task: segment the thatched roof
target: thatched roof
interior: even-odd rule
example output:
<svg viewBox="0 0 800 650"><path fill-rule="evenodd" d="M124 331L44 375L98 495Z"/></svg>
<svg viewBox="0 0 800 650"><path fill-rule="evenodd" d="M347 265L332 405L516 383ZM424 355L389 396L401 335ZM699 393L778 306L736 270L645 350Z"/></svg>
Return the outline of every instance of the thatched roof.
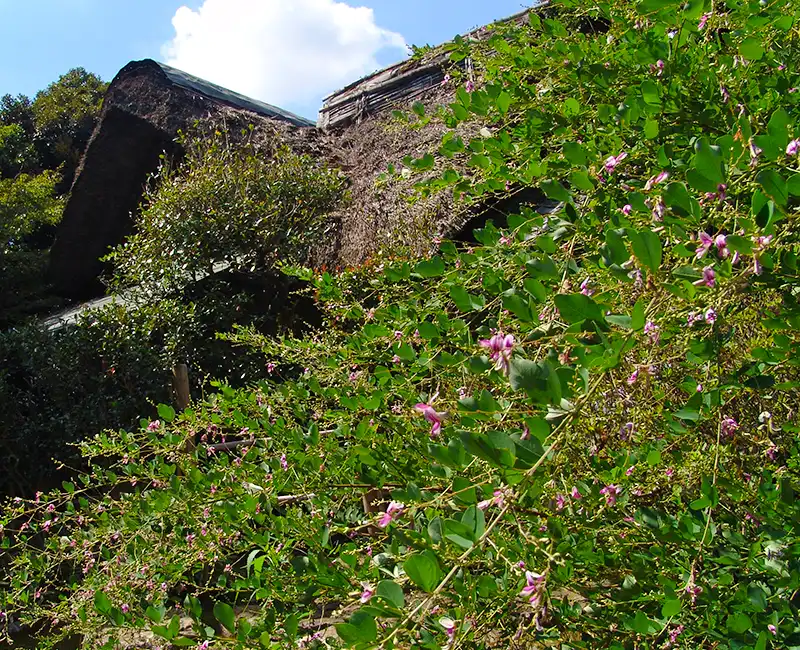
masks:
<svg viewBox="0 0 800 650"><path fill-rule="evenodd" d="M264 128L313 128L313 123L279 108L243 96L151 60L131 62L121 70L109 86L98 123L79 167L50 258L50 276L58 292L72 298L85 298L103 294L99 279L104 267L99 260L130 233L133 225L132 215L138 208L147 179L158 167L163 153L172 154L180 152L175 140L177 133L199 120L216 117L225 120L237 115Z"/></svg>
<svg viewBox="0 0 800 650"><path fill-rule="evenodd" d="M419 176L394 178L389 184L376 182L391 164L401 167L404 156L418 157L437 149L446 127L434 121L424 128L410 128L391 115L395 109L408 110L416 100L431 107L453 102L457 85L446 77L450 62L447 53L440 47L420 58L404 61L370 75L327 97L319 115L319 130L311 122L273 106L243 96L164 65L148 60L128 64L110 84L98 126L82 160L51 256L51 278L60 292L74 298L94 297L103 293L99 279L104 267L98 260L130 233L147 177L157 169L163 152L176 153L175 134L200 119L225 120L230 126L233 114L253 125L258 133L278 133L293 149L316 156L346 172L351 181L352 203L332 215L328 236L317 246L311 263L331 267L361 264L382 247L403 245L422 253L435 235L456 236L475 214L454 208L451 194L445 191L417 202L408 201ZM479 134L479 124L463 124L459 132L465 141ZM485 27L466 34L465 38L486 38L492 31ZM505 20L524 22L530 9ZM470 61L460 63L470 75Z"/></svg>

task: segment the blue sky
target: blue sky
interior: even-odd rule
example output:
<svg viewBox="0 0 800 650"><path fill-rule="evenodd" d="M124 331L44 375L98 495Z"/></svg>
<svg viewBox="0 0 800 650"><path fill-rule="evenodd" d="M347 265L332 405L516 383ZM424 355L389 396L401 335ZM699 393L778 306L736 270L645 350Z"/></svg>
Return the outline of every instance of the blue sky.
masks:
<svg viewBox="0 0 800 650"><path fill-rule="evenodd" d="M184 0L0 0L0 93L32 95L72 67L82 66L109 81L129 60L149 58L166 61L189 72L313 118L324 95L373 70L403 58L402 43L437 44L469 29L514 13L531 4L522 0ZM358 11L356 7L368 7L372 12Z"/></svg>

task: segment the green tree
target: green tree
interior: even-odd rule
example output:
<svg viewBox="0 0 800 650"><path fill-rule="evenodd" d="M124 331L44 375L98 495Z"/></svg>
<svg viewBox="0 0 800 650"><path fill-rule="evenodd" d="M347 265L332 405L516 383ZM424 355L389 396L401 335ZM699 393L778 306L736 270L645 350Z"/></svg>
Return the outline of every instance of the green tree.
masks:
<svg viewBox="0 0 800 650"><path fill-rule="evenodd" d="M30 139L22 126L15 124L6 126L0 125L0 178L11 178L22 172L30 169L35 163L35 152Z"/></svg>
<svg viewBox="0 0 800 650"><path fill-rule="evenodd" d="M325 224L324 215L332 210L345 195L344 180L339 173L323 166L307 156L299 156L285 149L267 153L251 143L229 144L227 135L217 133L211 137L189 140L185 164L179 168L162 167L156 184L145 197L146 206L137 222L137 232L110 256L116 266L116 286L142 286L150 296L179 289L202 275L213 273L221 265L233 268L268 268L276 259L301 261L310 244L321 235Z"/></svg>
<svg viewBox="0 0 800 650"><path fill-rule="evenodd" d="M45 169L57 169L63 164L64 181L59 189L68 189L81 156L94 129L107 86L98 76L80 67L69 71L36 95L31 107L35 124L35 146L41 167Z"/></svg>
<svg viewBox="0 0 800 650"><path fill-rule="evenodd" d="M15 178L0 180L0 253L29 248L28 238L36 234L40 229L53 226L60 220L63 208L63 201L55 196L56 172L47 171L35 176L21 174Z"/></svg>

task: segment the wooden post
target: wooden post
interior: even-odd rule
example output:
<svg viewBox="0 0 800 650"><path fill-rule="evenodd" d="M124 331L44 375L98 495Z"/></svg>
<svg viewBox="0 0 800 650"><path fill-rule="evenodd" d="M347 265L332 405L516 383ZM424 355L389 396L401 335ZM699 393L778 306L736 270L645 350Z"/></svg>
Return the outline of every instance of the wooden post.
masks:
<svg viewBox="0 0 800 650"><path fill-rule="evenodd" d="M187 409L190 403L190 390L188 372L188 366L185 364L177 364L173 369L173 388L177 407L181 412Z"/></svg>
<svg viewBox="0 0 800 650"><path fill-rule="evenodd" d="M173 390L178 411L182 412L188 408L191 398L188 371L188 366L183 363L174 365L173 372ZM189 439L186 445L186 451L192 453L196 447L196 441L193 439Z"/></svg>

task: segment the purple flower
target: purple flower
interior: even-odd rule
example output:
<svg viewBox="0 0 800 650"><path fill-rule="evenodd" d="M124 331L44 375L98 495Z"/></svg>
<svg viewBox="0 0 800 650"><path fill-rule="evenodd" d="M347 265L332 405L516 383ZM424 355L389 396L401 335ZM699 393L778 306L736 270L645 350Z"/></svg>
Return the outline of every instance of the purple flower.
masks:
<svg viewBox="0 0 800 650"><path fill-rule="evenodd" d="M360 599L361 604L366 603L371 599L375 592L375 588L367 583L362 583L363 590Z"/></svg>
<svg viewBox="0 0 800 650"><path fill-rule="evenodd" d="M560 494L557 494L555 499L556 503L556 510L560 512L564 508L566 503L566 499L565 495L558 493Z"/></svg>
<svg viewBox="0 0 800 650"><path fill-rule="evenodd" d="M666 205L660 196L656 201L653 207L652 211L652 215L653 219L657 222L661 222L666 211Z"/></svg>
<svg viewBox="0 0 800 650"><path fill-rule="evenodd" d="M490 359L495 361L495 369L502 372L503 374L508 375L510 368L510 361L511 355L514 345L514 337L511 335L504 335L499 331L490 339L480 340L479 344L491 351Z"/></svg>
<svg viewBox="0 0 800 650"><path fill-rule="evenodd" d="M280 464L282 469L285 471L288 469L288 464L286 456L286 454L282 454L280 460Z"/></svg>
<svg viewBox="0 0 800 650"><path fill-rule="evenodd" d="M634 430L634 426L633 422L628 422L621 426L619 434L621 440L624 441L628 440L631 435L632 435Z"/></svg>
<svg viewBox="0 0 800 650"><path fill-rule="evenodd" d="M635 469L635 466L631 466L625 471L626 476L630 476L634 473Z"/></svg>
<svg viewBox="0 0 800 650"><path fill-rule="evenodd" d="M708 13L702 15L698 24L698 29L700 30L704 30L708 21L712 14Z"/></svg>
<svg viewBox="0 0 800 650"><path fill-rule="evenodd" d="M750 166L755 167L758 163L758 159L761 153L762 153L762 149L754 144L755 143L751 140L749 144L750 156Z"/></svg>
<svg viewBox="0 0 800 650"><path fill-rule="evenodd" d="M714 244L714 239L707 234L703 231L699 231L698 236L700 242L697 248L695 255L697 259L702 259L708 251Z"/></svg>
<svg viewBox="0 0 800 650"><path fill-rule="evenodd" d="M594 290L590 288L591 280L590 278L586 278L580 285L581 293L587 296L591 296L594 294Z"/></svg>
<svg viewBox="0 0 800 650"><path fill-rule="evenodd" d="M631 204L625 204L621 209L622 213L626 216L628 216L632 213L633 209Z"/></svg>
<svg viewBox="0 0 800 650"><path fill-rule="evenodd" d="M472 80L468 80L465 85L465 90L470 93L474 92L475 88L475 85Z"/></svg>
<svg viewBox="0 0 800 650"><path fill-rule="evenodd" d="M123 614L127 614L129 612L130 608L128 604L122 604L120 608Z"/></svg>
<svg viewBox="0 0 800 650"><path fill-rule="evenodd" d="M600 490L600 494L606 496L606 505L611 506L615 504L617 500L617 498L621 492L620 486L614 485L613 484L606 486Z"/></svg>
<svg viewBox="0 0 800 650"><path fill-rule="evenodd" d="M771 624L767 625L769 632L773 634L773 636L777 636L777 628L775 625Z"/></svg>
<svg viewBox="0 0 800 650"><path fill-rule="evenodd" d="M545 581L545 577L546 576L529 571L525 571L526 579L526 585L519 594L522 596L531 597L531 602L534 603L534 597Z"/></svg>
<svg viewBox="0 0 800 650"><path fill-rule="evenodd" d="M647 182L645 186L645 190L649 190L656 185L666 180L669 176L669 171L661 171L658 175L650 178Z"/></svg>
<svg viewBox="0 0 800 650"><path fill-rule="evenodd" d="M800 139L794 139L787 145L786 150L786 156L796 156L800 150Z"/></svg>
<svg viewBox="0 0 800 650"><path fill-rule="evenodd" d="M161 426L161 422L159 420L155 420L155 421L150 422L147 428L147 431L152 432L159 430Z"/></svg>
<svg viewBox="0 0 800 650"><path fill-rule="evenodd" d="M424 418L432 425L430 434L432 438L439 435L441 431L443 421L447 416L447 412L437 412L430 404L422 403L417 403L414 408L423 414Z"/></svg>
<svg viewBox="0 0 800 650"><path fill-rule="evenodd" d="M665 471L665 473L666 477L671 479L673 477L674 473L674 469L671 467Z"/></svg>
<svg viewBox="0 0 800 650"><path fill-rule="evenodd" d="M385 528L398 516L402 513L405 507L403 503L394 501L391 501L378 523L378 527Z"/></svg>
<svg viewBox="0 0 800 650"><path fill-rule="evenodd" d="M776 458L778 452L778 448L773 445L773 446L766 450L765 454L770 460L774 462Z"/></svg>
<svg viewBox="0 0 800 650"><path fill-rule="evenodd" d="M610 174L614 172L615 168L627 157L627 153L623 151L616 156L612 156L608 157L604 163L604 167L606 171Z"/></svg>
<svg viewBox="0 0 800 650"><path fill-rule="evenodd" d="M713 325L717 318L717 314L713 308L709 308L704 315L705 320L709 325Z"/></svg>
<svg viewBox="0 0 800 650"><path fill-rule="evenodd" d="M632 374L628 377L627 382L630 385L634 384L638 380L639 374L639 370L635 369Z"/></svg>
<svg viewBox="0 0 800 650"><path fill-rule="evenodd" d="M671 630L669 634L669 644L674 645L677 641L678 637L681 635L684 630L684 625L679 625Z"/></svg>
<svg viewBox="0 0 800 650"><path fill-rule="evenodd" d="M730 101L730 95L726 87L724 86L720 86L720 91L723 101L726 103Z"/></svg>
<svg viewBox="0 0 800 650"><path fill-rule="evenodd" d="M443 79L442 82L442 84L443 86L448 84L449 83L451 78L449 74L446 74Z"/></svg>
<svg viewBox="0 0 800 650"><path fill-rule="evenodd" d="M276 367L276 366L274 363L270 362L267 365L267 370L269 374L272 374L274 371Z"/></svg>
<svg viewBox="0 0 800 650"><path fill-rule="evenodd" d="M715 272L712 266L708 266L703 269L703 277L693 283L696 286L705 286L711 288L715 287Z"/></svg>
<svg viewBox="0 0 800 650"><path fill-rule="evenodd" d="M645 336L649 337L651 343L656 344L660 340L659 326L652 321L646 321L644 328L644 332Z"/></svg>

